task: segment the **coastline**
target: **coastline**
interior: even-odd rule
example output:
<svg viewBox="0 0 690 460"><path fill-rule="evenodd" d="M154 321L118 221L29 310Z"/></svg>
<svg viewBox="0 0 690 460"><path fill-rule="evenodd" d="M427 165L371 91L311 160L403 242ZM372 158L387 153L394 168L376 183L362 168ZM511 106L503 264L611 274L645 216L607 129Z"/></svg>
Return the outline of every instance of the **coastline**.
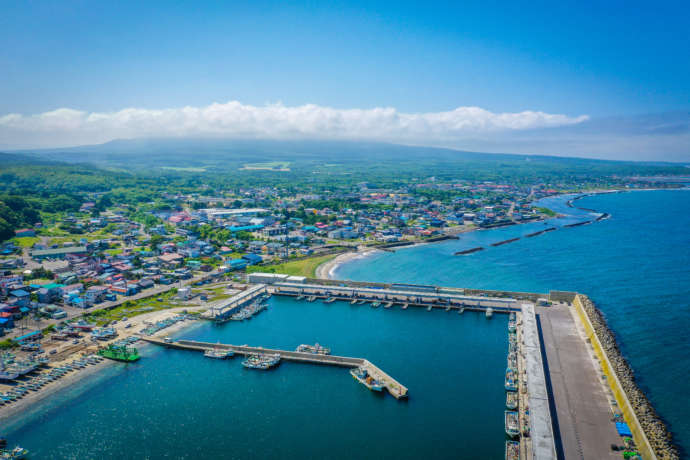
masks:
<svg viewBox="0 0 690 460"><path fill-rule="evenodd" d="M333 259L323 263L316 268L315 273L315 277L318 279L333 279L333 275L335 271L340 265L353 260L370 256L378 252L382 252L382 250L373 248L367 248L363 250L358 250L355 252L347 252L339 255Z"/></svg>
<svg viewBox="0 0 690 460"><path fill-rule="evenodd" d="M63 377L50 383L36 392L29 393L22 398L9 405L0 406L0 422L5 426L18 421L22 416L27 415L40 406L41 402L73 388L84 380L97 374L104 370L117 364L114 360L105 359L101 362L82 369L74 370ZM190 306L156 311L136 316L131 319L132 328L125 328L122 323L115 327L119 337L113 340L97 344L93 344L68 356L61 360L49 363L49 368L57 367L72 361L85 354L91 354L97 345L105 345L128 336L140 336L133 330L139 330L145 326L144 322L157 322L180 313L184 310L191 311L203 310L205 306ZM179 333L183 331L200 325L200 320L195 321L180 321L158 332L153 336L165 336ZM141 341L134 346L141 348L150 346L148 343Z"/></svg>
<svg viewBox="0 0 690 460"><path fill-rule="evenodd" d="M323 263L315 269L315 279L334 279L335 271L342 265L354 260L372 255L377 252L381 252L385 249L372 248L344 253L329 261ZM575 206L571 203L587 196L593 196L598 194L615 193L621 193L626 191L614 190L602 190L600 191L583 192L567 201L566 205L570 207L596 213L601 215L595 221L603 220L611 216L610 214ZM424 241L411 244L398 246L395 250L409 249L417 247L446 241L446 238L438 241ZM472 232L493 230L490 228L471 227L452 234L443 234L447 236L451 235L455 236ZM532 222L516 222L512 225L520 225ZM571 193L563 193L553 197L571 195ZM545 222L550 219L544 219ZM582 223L591 223L591 221Z"/></svg>

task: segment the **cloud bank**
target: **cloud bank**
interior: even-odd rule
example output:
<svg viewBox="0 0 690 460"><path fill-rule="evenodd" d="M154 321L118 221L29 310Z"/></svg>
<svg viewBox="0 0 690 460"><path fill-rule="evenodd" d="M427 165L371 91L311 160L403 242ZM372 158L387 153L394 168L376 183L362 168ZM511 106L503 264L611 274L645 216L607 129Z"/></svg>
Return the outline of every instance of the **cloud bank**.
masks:
<svg viewBox="0 0 690 460"><path fill-rule="evenodd" d="M352 109L338 109L310 104L293 107L276 104L261 106L246 105L236 101L216 103L203 107L187 107L156 110L136 108L128 108L113 112L88 112L65 108L33 115L9 114L0 117L0 145L22 147L56 147L100 143L125 138L210 136L276 139L289 138L372 140L421 143L432 145L455 143L465 138L499 135L503 133L577 125L589 119L587 115L571 116L533 111L513 113L496 113L477 107L459 107L451 111L427 113L402 113L393 108Z"/></svg>

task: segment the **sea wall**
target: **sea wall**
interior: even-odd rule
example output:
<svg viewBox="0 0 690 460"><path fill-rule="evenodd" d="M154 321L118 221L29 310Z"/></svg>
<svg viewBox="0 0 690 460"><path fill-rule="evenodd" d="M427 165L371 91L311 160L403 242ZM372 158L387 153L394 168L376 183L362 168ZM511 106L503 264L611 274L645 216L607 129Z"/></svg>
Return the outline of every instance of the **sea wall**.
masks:
<svg viewBox="0 0 690 460"><path fill-rule="evenodd" d="M608 327L605 319L601 313L587 296L578 293L573 301L573 305L597 356L600 361L604 373L618 405L626 421L630 428L639 451L645 460L672 460L679 459L679 453L671 441L671 435L644 394L636 384L632 370L618 348L615 337Z"/></svg>

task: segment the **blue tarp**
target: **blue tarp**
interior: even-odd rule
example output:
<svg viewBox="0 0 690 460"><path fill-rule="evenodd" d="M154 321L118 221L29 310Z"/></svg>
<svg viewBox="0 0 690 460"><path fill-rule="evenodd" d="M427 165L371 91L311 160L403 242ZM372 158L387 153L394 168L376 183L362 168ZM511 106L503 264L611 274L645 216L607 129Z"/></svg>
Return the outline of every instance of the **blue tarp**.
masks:
<svg viewBox="0 0 690 460"><path fill-rule="evenodd" d="M228 228L228 230L234 233L234 232L245 231L252 231L261 229L265 226L261 225L247 225L245 226L232 226Z"/></svg>
<svg viewBox="0 0 690 460"><path fill-rule="evenodd" d="M624 422L616 422L615 424L619 435L622 436L632 437L632 434L628 425Z"/></svg>
<svg viewBox="0 0 690 460"><path fill-rule="evenodd" d="M14 339L17 342L19 342L28 338L34 337L35 336L42 333L40 332L42 331L38 330L21 336Z"/></svg>

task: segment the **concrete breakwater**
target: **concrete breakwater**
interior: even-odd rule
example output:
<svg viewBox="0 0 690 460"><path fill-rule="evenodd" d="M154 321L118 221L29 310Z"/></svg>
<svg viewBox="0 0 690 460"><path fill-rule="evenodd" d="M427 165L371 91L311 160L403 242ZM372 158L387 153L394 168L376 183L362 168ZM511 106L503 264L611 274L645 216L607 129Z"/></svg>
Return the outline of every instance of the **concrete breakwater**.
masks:
<svg viewBox="0 0 690 460"><path fill-rule="evenodd" d="M578 294L573 304L582 318L586 330L590 329L594 336L590 338L595 349L602 363L602 367L618 404L631 428L639 451L643 454L645 459L653 459L674 460L680 458L678 448L672 444L672 437L665 424L658 415L644 393L640 390L635 381L634 373L619 349L614 335L609 328L603 315L588 297Z"/></svg>
<svg viewBox="0 0 690 460"><path fill-rule="evenodd" d="M510 243L516 241L520 239L520 237L517 237L509 239L494 243L493 243L490 245L494 247L499 246Z"/></svg>
<svg viewBox="0 0 690 460"><path fill-rule="evenodd" d="M465 255L484 250L484 247L477 247L473 248L461 251L454 253L454 255Z"/></svg>
<svg viewBox="0 0 690 460"><path fill-rule="evenodd" d="M529 238L530 237L534 237L542 234L548 232L553 231L557 229L556 227L552 227L539 231L525 235L525 237Z"/></svg>
<svg viewBox="0 0 690 460"><path fill-rule="evenodd" d="M592 220L587 220L589 221L579 222L571 224L564 225L565 228L575 227L584 225L589 224L593 222Z"/></svg>

